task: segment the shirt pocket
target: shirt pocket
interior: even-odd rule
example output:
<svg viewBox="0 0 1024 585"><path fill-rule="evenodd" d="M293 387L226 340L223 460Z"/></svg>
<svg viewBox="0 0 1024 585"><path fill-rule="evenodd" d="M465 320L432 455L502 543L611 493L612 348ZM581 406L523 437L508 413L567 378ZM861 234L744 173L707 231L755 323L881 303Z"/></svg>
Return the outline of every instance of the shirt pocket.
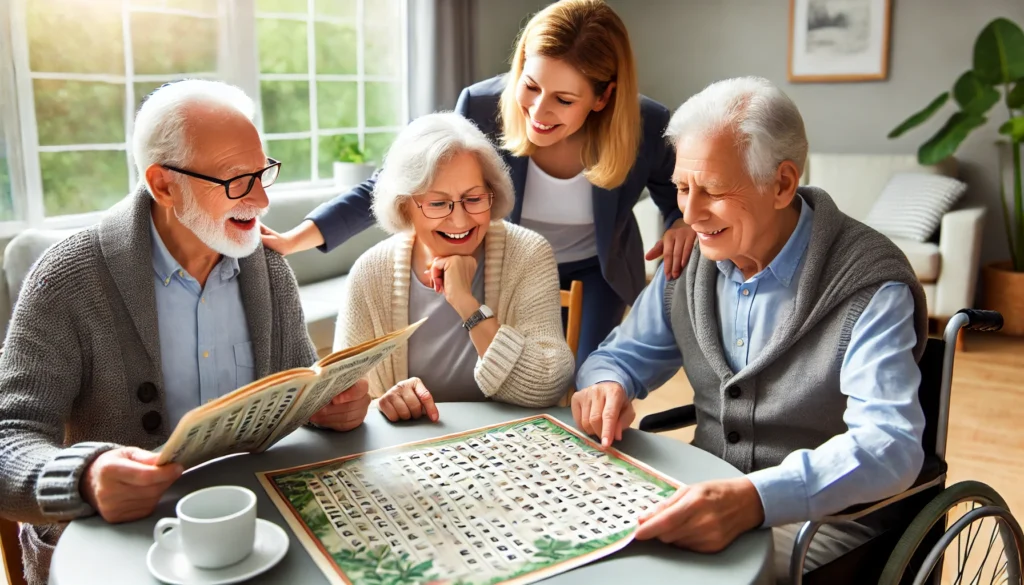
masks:
<svg viewBox="0 0 1024 585"><path fill-rule="evenodd" d="M252 345L251 342L234 343L233 348L235 363L235 387L238 388L250 383L255 380L255 368Z"/></svg>

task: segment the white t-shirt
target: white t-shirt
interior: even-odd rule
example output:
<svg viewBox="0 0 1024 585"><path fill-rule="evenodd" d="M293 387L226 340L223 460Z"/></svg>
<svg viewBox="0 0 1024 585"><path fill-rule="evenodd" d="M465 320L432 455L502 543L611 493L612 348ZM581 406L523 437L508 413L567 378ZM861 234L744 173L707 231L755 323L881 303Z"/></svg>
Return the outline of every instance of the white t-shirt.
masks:
<svg viewBox="0 0 1024 585"><path fill-rule="evenodd" d="M556 178L546 173L530 159L528 165L521 221L521 225L544 236L552 246L557 263L573 262L597 256L596 236L593 211L592 185L582 173L569 179Z"/></svg>

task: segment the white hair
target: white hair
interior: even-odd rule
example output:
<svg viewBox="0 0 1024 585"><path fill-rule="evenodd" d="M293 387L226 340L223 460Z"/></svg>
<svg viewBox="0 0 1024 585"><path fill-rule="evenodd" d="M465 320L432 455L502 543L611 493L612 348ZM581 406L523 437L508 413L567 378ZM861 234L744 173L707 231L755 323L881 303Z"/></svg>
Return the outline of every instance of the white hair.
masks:
<svg viewBox="0 0 1024 585"><path fill-rule="evenodd" d="M707 137L726 131L734 131L745 149L746 168L751 178L759 185L766 185L772 181L780 163L787 160L793 162L802 176L807 157L808 145L803 120L795 103L782 91L766 79L759 77L740 77L715 82L683 103L672 116L665 135L675 146L684 136L696 134Z"/></svg>
<svg viewBox="0 0 1024 585"><path fill-rule="evenodd" d="M251 121L255 113L255 103L239 88L222 82L197 79L187 79L163 85L149 95L141 106L135 118L132 145L134 160L140 180L145 180L146 169L153 164L167 164L177 166L187 166L191 155L191 149L186 138L187 110L193 106L200 105L237 111Z"/></svg>
<svg viewBox="0 0 1024 585"><path fill-rule="evenodd" d="M491 213L492 219L503 218L511 212L514 202L514 192L508 169L494 145L487 138L471 121L454 112L440 112L424 115L414 120L400 132L387 153L373 193L373 212L382 228L392 233L407 232L413 227L405 207L412 195L421 193L430 187L440 166L459 153L473 153L478 161L487 187L494 195Z"/></svg>

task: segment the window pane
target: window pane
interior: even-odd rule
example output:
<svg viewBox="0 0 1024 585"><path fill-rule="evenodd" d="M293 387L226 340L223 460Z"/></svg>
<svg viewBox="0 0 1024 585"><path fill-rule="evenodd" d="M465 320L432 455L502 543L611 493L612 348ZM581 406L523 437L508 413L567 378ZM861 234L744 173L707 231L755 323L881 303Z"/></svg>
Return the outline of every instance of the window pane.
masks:
<svg viewBox="0 0 1024 585"><path fill-rule="evenodd" d="M131 0L132 7L143 7L170 8L205 13L217 13L217 0Z"/></svg>
<svg viewBox="0 0 1024 585"><path fill-rule="evenodd" d="M311 179L310 173L311 155L311 143L309 139L298 139L296 140L273 140L267 141L267 155L282 162L281 171L278 183L293 181L306 181Z"/></svg>
<svg viewBox="0 0 1024 585"><path fill-rule="evenodd" d="M357 14L357 0L316 0L315 5L316 15L340 18L348 18L355 19Z"/></svg>
<svg viewBox="0 0 1024 585"><path fill-rule="evenodd" d="M40 145L58 145L96 143L125 143L124 113L125 101L124 85L102 83L37 79L33 81L37 125Z"/></svg>
<svg viewBox="0 0 1024 585"><path fill-rule="evenodd" d="M402 107L401 84L397 83L373 82L366 82L365 91L366 127L387 126L396 126L401 124L401 111Z"/></svg>
<svg viewBox="0 0 1024 585"><path fill-rule="evenodd" d="M2 124L0 124L0 220L10 220L14 219L13 201L11 184L10 169Z"/></svg>
<svg viewBox="0 0 1024 585"><path fill-rule="evenodd" d="M357 54L356 47L357 37L354 25L346 25L318 22L315 25L315 34L317 73L324 74L357 74Z"/></svg>
<svg viewBox="0 0 1024 585"><path fill-rule="evenodd" d="M307 0L256 0L256 7L257 11L262 12L287 13L293 13L306 14L308 6Z"/></svg>
<svg viewBox="0 0 1024 585"><path fill-rule="evenodd" d="M308 73L307 42L307 26L305 22L297 21L259 18L257 22L257 39L260 71L266 73Z"/></svg>
<svg viewBox="0 0 1024 585"><path fill-rule="evenodd" d="M126 151L75 151L71 152L44 152L39 154L40 167L43 184L45 213L48 217L102 210L106 209L124 197L129 192Z"/></svg>
<svg viewBox="0 0 1024 585"><path fill-rule="evenodd" d="M319 140L318 156L319 170L319 177L322 179L328 179L333 177L333 163L339 160L339 151L347 141L353 141L358 144L358 134L348 134L346 135L322 136Z"/></svg>
<svg viewBox="0 0 1024 585"><path fill-rule="evenodd" d="M358 124L358 105L357 100L358 84L354 82L317 82L317 97L318 125L320 129L343 128L355 128Z"/></svg>
<svg viewBox="0 0 1024 585"><path fill-rule="evenodd" d="M375 163L379 166L383 160L385 154L397 135L392 132L382 132L380 133L368 133L365 137L365 152L368 160Z"/></svg>
<svg viewBox="0 0 1024 585"><path fill-rule="evenodd" d="M120 0L31 0L26 3L30 70L40 72L124 74L123 38Z"/></svg>
<svg viewBox="0 0 1024 585"><path fill-rule="evenodd" d="M364 2L364 23L367 27L376 26L393 26L400 21L401 15L400 0L372 0Z"/></svg>
<svg viewBox="0 0 1024 585"><path fill-rule="evenodd" d="M292 81L262 81L261 86L261 96L264 126L264 132L269 133L298 132L310 130L309 83Z"/></svg>
<svg viewBox="0 0 1024 585"><path fill-rule="evenodd" d="M400 73L401 62L400 57L403 45L401 29L393 26L386 28L367 28L365 39L366 44L365 51L365 71L367 75L380 75L397 77Z"/></svg>
<svg viewBox="0 0 1024 585"><path fill-rule="evenodd" d="M155 13L133 13L131 19L134 70L137 75L206 72L217 71L218 23L215 19Z"/></svg>

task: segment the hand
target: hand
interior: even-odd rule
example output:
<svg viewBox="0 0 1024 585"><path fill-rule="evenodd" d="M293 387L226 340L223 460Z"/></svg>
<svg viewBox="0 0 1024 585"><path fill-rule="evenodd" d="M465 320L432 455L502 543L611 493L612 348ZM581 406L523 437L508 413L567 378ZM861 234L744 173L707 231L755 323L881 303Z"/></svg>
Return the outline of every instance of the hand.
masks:
<svg viewBox="0 0 1024 585"><path fill-rule="evenodd" d="M364 421L370 402L368 382L362 378L350 387L336 396L326 405L310 418L310 422L320 426L343 432L357 428Z"/></svg>
<svg viewBox="0 0 1024 585"><path fill-rule="evenodd" d="M665 232L662 239L655 244L646 254L645 259L651 262L664 254L664 268L666 276L669 280L679 278L690 257L696 238L696 233L681 219L677 219Z"/></svg>
<svg viewBox="0 0 1024 585"><path fill-rule="evenodd" d="M635 411L622 386L613 382L602 382L573 394L571 406L574 419L578 427L589 434L600 437L602 448L610 447L615 440L621 440L623 430L629 427L635 417Z"/></svg>
<svg viewBox="0 0 1024 585"><path fill-rule="evenodd" d="M143 518L150 515L169 486L183 473L182 465L175 463L157 467L158 454L133 447L123 447L102 453L86 468L80 483L80 491L83 497L107 522L116 523L131 521Z"/></svg>
<svg viewBox="0 0 1024 585"><path fill-rule="evenodd" d="M378 402L378 408L392 423L401 420L418 419L425 414L431 422L438 422L439 414L433 398L420 379L414 377L399 383L387 391Z"/></svg>
<svg viewBox="0 0 1024 585"><path fill-rule="evenodd" d="M444 294L447 302L457 311L464 320L479 308L479 302L475 301L472 294L472 282L477 269L477 260L471 256L450 256L434 258L428 268L432 285L436 291Z"/></svg>
<svg viewBox="0 0 1024 585"><path fill-rule="evenodd" d="M639 518L639 528L635 535L636 540L658 539L662 542L702 553L714 553L722 550L740 535L761 525L764 521L764 512L760 497L754 485L746 478L712 481L682 487L670 498L649 511Z"/></svg>
<svg viewBox="0 0 1024 585"><path fill-rule="evenodd" d="M261 238L264 246L284 256L309 249L324 244L323 236L316 224L310 220L304 220L298 227L281 234L260 223L260 230Z"/></svg>

